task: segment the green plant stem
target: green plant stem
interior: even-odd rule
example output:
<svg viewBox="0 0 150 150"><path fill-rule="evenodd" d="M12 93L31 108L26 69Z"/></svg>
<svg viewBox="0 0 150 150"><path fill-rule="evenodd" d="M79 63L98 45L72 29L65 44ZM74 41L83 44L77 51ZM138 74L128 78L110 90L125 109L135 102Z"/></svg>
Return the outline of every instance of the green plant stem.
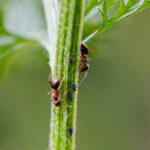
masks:
<svg viewBox="0 0 150 150"><path fill-rule="evenodd" d="M59 14L58 37L57 41L56 60L56 64L55 69L52 73L52 76L55 76L60 79L62 83L60 88L61 100L61 106L57 107L52 104L51 113L51 121L50 142L50 150L71 150L75 149L75 144L76 124L77 102L78 86L79 70L80 56L80 52L79 48L81 43L82 32L83 22L83 16L84 12L85 0L61 0L60 3ZM72 84L76 84L77 88L76 91L73 91L72 86ZM73 96L73 97L72 101L71 99L68 95L70 92ZM73 129L73 133L72 134L68 132L68 129ZM73 60L71 64L69 63L70 57Z"/></svg>

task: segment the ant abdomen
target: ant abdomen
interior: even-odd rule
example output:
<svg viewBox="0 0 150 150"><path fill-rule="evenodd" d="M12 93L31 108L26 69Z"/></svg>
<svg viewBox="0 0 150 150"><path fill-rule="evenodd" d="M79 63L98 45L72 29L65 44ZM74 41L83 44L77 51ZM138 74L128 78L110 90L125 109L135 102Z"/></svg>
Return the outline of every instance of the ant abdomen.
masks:
<svg viewBox="0 0 150 150"><path fill-rule="evenodd" d="M57 90L59 87L61 82L60 81L57 77L52 77L50 81L50 84L53 89Z"/></svg>
<svg viewBox="0 0 150 150"><path fill-rule="evenodd" d="M89 49L85 44L81 43L81 48L80 46L81 53L85 54L86 55L90 54L89 53Z"/></svg>

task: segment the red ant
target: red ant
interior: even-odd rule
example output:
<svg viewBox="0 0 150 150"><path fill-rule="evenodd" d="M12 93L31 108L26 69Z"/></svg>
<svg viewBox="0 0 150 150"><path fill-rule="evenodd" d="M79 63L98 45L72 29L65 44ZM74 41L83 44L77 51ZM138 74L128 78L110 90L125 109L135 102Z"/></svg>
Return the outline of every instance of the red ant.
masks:
<svg viewBox="0 0 150 150"><path fill-rule="evenodd" d="M80 71L81 73L85 72L89 69L90 65L89 66L89 61L88 57L89 51L88 47L84 44L82 43L80 48L81 52L80 59L81 60Z"/></svg>
<svg viewBox="0 0 150 150"><path fill-rule="evenodd" d="M88 55L89 54L89 50L87 46L85 44L81 43L80 50L81 51L80 58L81 63L80 66L80 72L82 73L86 73L84 78L82 79L80 83L80 85L82 81L83 83L83 81L86 77L87 75L87 71L89 68L90 67Z"/></svg>
<svg viewBox="0 0 150 150"><path fill-rule="evenodd" d="M61 104L60 92L61 93L59 90L60 87L62 83L57 77L52 77L50 81L49 82L51 86L51 87L53 90L47 94L53 93L52 94L52 99L53 103L56 107L61 106L62 102ZM73 100L73 94L71 93L69 93L68 96L70 99L71 100ZM75 92L76 89L76 85L74 84L73 83L72 87ZM71 107L73 106L68 106Z"/></svg>
<svg viewBox="0 0 150 150"><path fill-rule="evenodd" d="M60 98L60 93L59 88L61 84L60 80L56 77L52 77L50 81L51 88L53 89L52 94L52 100L55 106L60 106L61 105Z"/></svg>

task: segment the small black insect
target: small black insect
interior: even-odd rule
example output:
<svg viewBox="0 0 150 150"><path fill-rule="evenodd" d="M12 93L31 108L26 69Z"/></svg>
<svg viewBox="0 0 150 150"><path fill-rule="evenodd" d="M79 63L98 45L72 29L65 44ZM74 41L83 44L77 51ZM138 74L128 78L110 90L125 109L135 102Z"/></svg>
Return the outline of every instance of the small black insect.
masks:
<svg viewBox="0 0 150 150"><path fill-rule="evenodd" d="M69 61L70 66L73 62L73 57L74 56L70 55L69 60Z"/></svg>
<svg viewBox="0 0 150 150"><path fill-rule="evenodd" d="M73 128L71 127L70 127L66 130L68 130L68 133L71 137L73 133Z"/></svg>
<svg viewBox="0 0 150 150"><path fill-rule="evenodd" d="M75 91L76 91L77 87L76 84L72 84L72 90Z"/></svg>
<svg viewBox="0 0 150 150"><path fill-rule="evenodd" d="M70 91L68 94L69 99L72 100L74 99L72 98L74 98L72 93Z"/></svg>

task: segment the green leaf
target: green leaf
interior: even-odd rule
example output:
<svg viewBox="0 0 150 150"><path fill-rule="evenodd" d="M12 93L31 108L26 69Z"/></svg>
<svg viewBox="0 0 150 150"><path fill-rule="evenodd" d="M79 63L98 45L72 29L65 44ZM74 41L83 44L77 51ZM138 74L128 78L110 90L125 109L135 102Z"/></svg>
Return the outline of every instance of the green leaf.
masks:
<svg viewBox="0 0 150 150"><path fill-rule="evenodd" d="M23 48L24 47L30 46L31 49L35 47L35 45L42 45L46 47L46 46L48 42L48 37L45 20L43 6L41 0L35 0L37 1L29 0L25 0L27 1L21 0L1 0L0 3L0 63L1 63L3 59L13 51L19 50Z"/></svg>
<svg viewBox="0 0 150 150"><path fill-rule="evenodd" d="M54 70L55 68L55 62L56 52L57 38L58 18L58 14L59 0L43 0L44 11L45 13L48 33L48 41L45 46L46 46L46 48L48 52L50 60L49 65L51 66L51 70Z"/></svg>
<svg viewBox="0 0 150 150"><path fill-rule="evenodd" d="M54 51L55 51L57 34L57 25L58 7L59 2L57 2L57 0L54 1L44 0L44 3L42 3L42 0L35 0L37 1L29 0L1 0L0 5L1 3L0 10L0 36L1 34L0 43L1 43L0 48L5 45L5 42L3 43L2 35L4 38L5 35L5 39L10 39L11 36L13 39L17 39L17 42L12 43L15 44L19 44L20 46L20 42L26 44L24 43L28 44L30 40L31 42L39 44L46 48L48 52L50 58L50 50L52 56L54 56L54 52L51 52ZM8 51L11 51L6 49L5 51L10 52ZM54 58L54 57L51 57L51 59ZM49 10L46 8L50 8Z"/></svg>
<svg viewBox="0 0 150 150"><path fill-rule="evenodd" d="M89 0L86 8L85 15L85 16L94 8L100 4L102 0Z"/></svg>
<svg viewBox="0 0 150 150"><path fill-rule="evenodd" d="M142 10L150 6L150 1L148 0L99 0L101 1L96 0L92 1L93 0L89 0L89 2L86 9L86 16L85 21L87 22L91 20L91 18L95 18L99 19L98 25L97 25L95 30L90 33L89 32L87 36L84 40L85 43L99 33L101 33L108 29L109 28L114 24L127 17L141 11ZM99 18L97 18L97 14L99 14Z"/></svg>
<svg viewBox="0 0 150 150"><path fill-rule="evenodd" d="M32 0L9 0L5 5L4 13L3 18L4 16L4 26L6 31L13 34L23 38L35 40L43 44L43 43L47 38L47 34L46 25L45 21L43 8L42 6L42 2L39 0L34 1Z"/></svg>
<svg viewBox="0 0 150 150"><path fill-rule="evenodd" d="M33 41L27 40L26 40L19 38L13 37L15 36L7 35L0 35L0 61L3 59L12 52L15 51L21 50L23 48L27 47L27 46L31 48L31 49L38 45L39 44Z"/></svg>

